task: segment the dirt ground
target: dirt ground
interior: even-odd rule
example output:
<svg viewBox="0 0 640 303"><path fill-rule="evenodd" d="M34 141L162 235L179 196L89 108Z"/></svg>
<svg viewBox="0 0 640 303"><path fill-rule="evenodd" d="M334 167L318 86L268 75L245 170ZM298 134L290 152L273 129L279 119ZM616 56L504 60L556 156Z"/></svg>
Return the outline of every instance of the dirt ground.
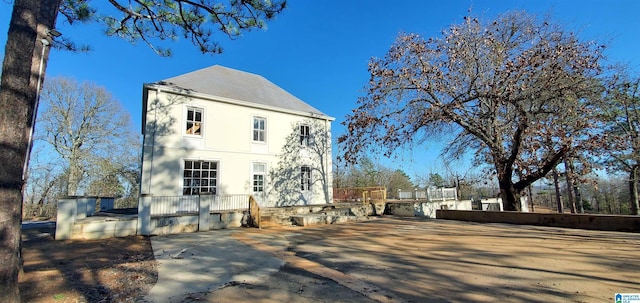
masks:
<svg viewBox="0 0 640 303"><path fill-rule="evenodd" d="M614 293L640 293L640 234L497 224L480 224L464 222L415 218L386 217L358 223L299 228L259 229L239 229L231 236L263 252L282 259L286 263L279 271L263 281L250 284L232 281L210 293L191 294L182 302L497 302L613 302ZM155 283L157 275L149 238L135 237L95 241L54 241L38 236L32 243L28 240L24 243L25 271L21 278L21 291L26 302L134 302Z"/></svg>
<svg viewBox="0 0 640 303"><path fill-rule="evenodd" d="M20 275L20 291L23 302L54 302L58 303L75 302L134 302L148 292L157 280L157 266L149 238L140 236L99 240L76 240L54 241L52 235L56 232L51 229L23 230L23 252L24 262L23 271Z"/></svg>

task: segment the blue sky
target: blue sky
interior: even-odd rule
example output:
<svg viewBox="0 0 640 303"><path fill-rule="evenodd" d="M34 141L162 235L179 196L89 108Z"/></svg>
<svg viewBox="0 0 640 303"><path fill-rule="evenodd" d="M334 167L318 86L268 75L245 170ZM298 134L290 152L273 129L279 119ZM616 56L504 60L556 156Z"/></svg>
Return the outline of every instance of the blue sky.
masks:
<svg viewBox="0 0 640 303"><path fill-rule="evenodd" d="M340 123L355 105L368 79L367 64L371 57L383 57L399 32L415 32L427 37L439 36L441 30L454 23L460 23L471 7L476 14L491 18L508 10L525 10L536 15L549 13L568 29L578 31L583 40L599 40L611 44L607 52L610 62L627 62L637 71L640 65L640 0L582 1L483 1L473 0L428 1L413 0L385 1L371 0L339 1L335 0L319 1L291 0L286 10L269 24L266 31L258 30L247 33L237 40L230 41L223 35L218 36L224 48L222 55L202 55L187 41L183 40L170 44L174 56L167 58L159 57L143 43L133 45L120 39L105 36L98 25L67 25L60 17L56 27L67 37L79 44L89 44L93 50L88 53L52 51L46 76L69 76L81 81L91 81L107 88L124 106L129 113L136 128L140 129L142 85L217 64L262 75L291 93L336 119L333 130L334 139L345 131ZM416 148L409 152L403 152L398 160L379 160L386 165L401 168L411 176L426 175L430 172L445 173L438 158L442 142ZM0 48L3 56L12 4L0 0ZM468 164L458 163L452 167L462 174Z"/></svg>

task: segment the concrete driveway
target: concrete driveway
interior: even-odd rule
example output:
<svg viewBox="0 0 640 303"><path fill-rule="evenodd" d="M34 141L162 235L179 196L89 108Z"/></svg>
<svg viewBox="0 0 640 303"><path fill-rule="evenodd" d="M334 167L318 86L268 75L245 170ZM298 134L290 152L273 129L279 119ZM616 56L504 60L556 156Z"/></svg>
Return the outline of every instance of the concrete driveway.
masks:
<svg viewBox="0 0 640 303"><path fill-rule="evenodd" d="M145 299L149 302L183 302L191 300L195 300L205 294L213 292L229 283L258 283L277 271L284 263L283 261L240 242L229 236L237 230L219 230L214 231L152 237L152 245L155 257L158 262L158 280Z"/></svg>
<svg viewBox="0 0 640 303"><path fill-rule="evenodd" d="M148 296L149 302L497 302L613 302L615 293L640 293L640 265L637 261L640 256L640 234L578 230L498 224L484 224L415 218L385 217L369 221L347 224L299 228L223 230L173 236L152 237L152 244L159 263L159 280Z"/></svg>

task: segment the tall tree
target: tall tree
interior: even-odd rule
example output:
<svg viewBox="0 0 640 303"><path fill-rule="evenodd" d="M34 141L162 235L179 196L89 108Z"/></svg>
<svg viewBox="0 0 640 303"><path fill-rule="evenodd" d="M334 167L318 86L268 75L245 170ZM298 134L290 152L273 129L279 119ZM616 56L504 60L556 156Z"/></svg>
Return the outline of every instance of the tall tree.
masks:
<svg viewBox="0 0 640 303"><path fill-rule="evenodd" d="M137 135L133 131L128 114L122 108L119 102L104 88L88 82L79 83L72 79L64 78L51 78L46 84L42 95L41 114L38 120L39 128L36 134L49 144L64 161L67 172L67 195L74 196L86 193L80 188L89 186L81 183L92 171L101 174L113 174L113 170L120 166L124 167L132 165L126 162L137 162L136 155L140 149ZM106 163L111 167L104 171Z"/></svg>
<svg viewBox="0 0 640 303"><path fill-rule="evenodd" d="M451 157L459 156L470 150L475 151L476 162L491 164L496 174L505 210L519 210L520 194L526 187L544 176L559 163L565 154L582 141L591 139L583 102L598 92L601 87L593 79L601 74L600 64L603 47L593 43L580 41L575 34L564 30L547 19L539 19L523 12L510 12L486 22L468 16L463 23L453 25L443 32L443 37L425 39L416 34L401 34L384 58L373 58L369 64L370 79L366 95L357 100L359 105L345 120L348 132L337 140L345 145L345 160L354 161L372 146L382 146L388 156L398 147L438 137L445 133L454 134L450 147ZM540 144L543 140L550 144Z"/></svg>
<svg viewBox="0 0 640 303"><path fill-rule="evenodd" d="M443 177L439 174L437 173L430 173L429 176L428 185L431 186L438 188L441 188L445 186L445 181Z"/></svg>
<svg viewBox="0 0 640 303"><path fill-rule="evenodd" d="M387 197L394 197L398 198L398 190L411 190L415 188L415 185L411 181L410 177L401 169L398 169L392 172L391 177L388 182L384 184L387 189Z"/></svg>
<svg viewBox="0 0 640 303"><path fill-rule="evenodd" d="M271 19L283 10L286 4L285 0L261 1L230 0L226 2L174 0L125 1L109 0L110 5L122 14L116 17L99 15L96 9L90 6L91 2L82 0L15 0L9 27L0 85L0 161L3 165L0 170L0 302L19 302L18 282L20 230L25 163L29 153L29 145L38 91L44 77L49 50L51 29L55 26L59 11L71 25L81 21L99 21L106 25L107 34L133 41L141 40L153 46L159 40L173 40L184 36L204 53L217 53L222 50L212 37L214 32L223 32L230 38L236 37L244 31L264 27L266 21ZM156 52L165 55L170 53L167 48L153 47Z"/></svg>
<svg viewBox="0 0 640 303"><path fill-rule="evenodd" d="M46 37L45 30L53 27L59 1L15 0L5 52L0 85L0 161L1 165L0 170L0 302L19 302L18 278L20 259L20 244L22 201L22 191L24 183L24 167L27 155L33 118L33 112L36 99L39 74L37 73L48 53L48 48L38 41L38 37Z"/></svg>
<svg viewBox="0 0 640 303"><path fill-rule="evenodd" d="M631 79L623 74L619 74L623 77L613 79L613 84L607 94L607 100L605 109L603 113L607 122L608 138L608 161L610 170L626 172L628 175L628 185L630 197L630 212L634 215L638 215L640 206L639 203L638 184L640 181L640 78L636 79Z"/></svg>

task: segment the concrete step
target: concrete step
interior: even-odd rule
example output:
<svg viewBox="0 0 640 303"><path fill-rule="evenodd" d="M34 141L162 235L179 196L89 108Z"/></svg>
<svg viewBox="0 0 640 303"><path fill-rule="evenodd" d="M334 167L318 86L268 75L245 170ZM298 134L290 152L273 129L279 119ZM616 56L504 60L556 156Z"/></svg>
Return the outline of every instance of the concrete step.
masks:
<svg viewBox="0 0 640 303"><path fill-rule="evenodd" d="M262 215L261 213L261 225L263 228L267 227L288 226L292 226L291 217L289 216L281 216L276 214L272 214Z"/></svg>
<svg viewBox="0 0 640 303"><path fill-rule="evenodd" d="M338 204L301 206L269 208L260 208L261 223L262 227L290 226L295 225L305 226L315 224L328 224L348 222L360 220L371 212L367 210L369 206L358 203L340 203ZM310 216L305 220L303 216ZM294 222L297 219L299 223ZM377 212L372 213L377 214Z"/></svg>
<svg viewBox="0 0 640 303"><path fill-rule="evenodd" d="M292 220L294 225L301 226L309 226L318 225L333 224L353 222L359 221L370 220L371 218L367 216L341 215L325 214L310 214L306 215L300 215L292 216Z"/></svg>

